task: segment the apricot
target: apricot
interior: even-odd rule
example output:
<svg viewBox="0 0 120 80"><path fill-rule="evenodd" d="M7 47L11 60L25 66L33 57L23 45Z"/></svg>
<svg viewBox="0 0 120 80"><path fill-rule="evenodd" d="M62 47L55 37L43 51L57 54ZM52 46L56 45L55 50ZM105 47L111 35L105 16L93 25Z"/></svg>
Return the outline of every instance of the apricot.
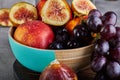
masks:
<svg viewBox="0 0 120 80"><path fill-rule="evenodd" d="M70 33L71 33L76 25L80 24L81 20L81 18L79 17L75 17L77 18L74 18L67 23L65 27Z"/></svg>

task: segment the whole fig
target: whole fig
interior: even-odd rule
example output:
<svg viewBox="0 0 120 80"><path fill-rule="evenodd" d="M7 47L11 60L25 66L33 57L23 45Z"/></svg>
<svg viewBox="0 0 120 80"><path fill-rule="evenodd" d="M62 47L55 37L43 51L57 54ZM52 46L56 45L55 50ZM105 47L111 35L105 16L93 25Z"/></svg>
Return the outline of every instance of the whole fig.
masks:
<svg viewBox="0 0 120 80"><path fill-rule="evenodd" d="M55 60L41 73L39 80L78 80L76 74L67 66L58 62L59 61Z"/></svg>

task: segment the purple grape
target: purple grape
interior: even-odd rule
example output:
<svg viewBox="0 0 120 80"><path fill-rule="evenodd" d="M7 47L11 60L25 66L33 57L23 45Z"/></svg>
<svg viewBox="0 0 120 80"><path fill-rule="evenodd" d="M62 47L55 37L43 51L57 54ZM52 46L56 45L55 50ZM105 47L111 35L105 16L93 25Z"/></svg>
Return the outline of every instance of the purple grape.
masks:
<svg viewBox="0 0 120 80"><path fill-rule="evenodd" d="M88 17L94 16L101 17L102 15L100 11L96 9L93 9L89 12Z"/></svg>
<svg viewBox="0 0 120 80"><path fill-rule="evenodd" d="M67 44L67 48L69 49L78 48L80 46L79 42L74 39L72 39L68 41Z"/></svg>
<svg viewBox="0 0 120 80"><path fill-rule="evenodd" d="M63 42L55 41L49 45L48 49L65 49L66 47Z"/></svg>
<svg viewBox="0 0 120 80"><path fill-rule="evenodd" d="M116 40L113 38L112 37L109 41L110 48L115 48L116 46Z"/></svg>
<svg viewBox="0 0 120 80"><path fill-rule="evenodd" d="M88 25L90 30L93 32L100 32L102 26L102 22L100 18L96 16L90 16L87 20L87 25Z"/></svg>
<svg viewBox="0 0 120 80"><path fill-rule="evenodd" d="M98 72L102 70L102 69L105 65L107 60L106 57L102 56L98 56L94 58L91 63L91 67L94 72Z"/></svg>
<svg viewBox="0 0 120 80"><path fill-rule="evenodd" d="M52 27L54 32L54 34L61 34L63 32L67 32L67 29L63 27Z"/></svg>
<svg viewBox="0 0 120 80"><path fill-rule="evenodd" d="M101 55L107 55L107 53L109 50L109 45L108 41L102 39L98 39L96 44L95 47L95 51Z"/></svg>
<svg viewBox="0 0 120 80"><path fill-rule="evenodd" d="M120 27L116 27L116 33L115 37L117 38L117 41L120 41Z"/></svg>
<svg viewBox="0 0 120 80"><path fill-rule="evenodd" d="M112 38L109 40L109 43L111 48L115 48L120 47L120 27L116 27L116 35Z"/></svg>
<svg viewBox="0 0 120 80"><path fill-rule="evenodd" d="M73 30L73 34L74 38L75 38L79 41L83 40L89 36L90 36L90 32L88 31L87 26L83 25L77 25Z"/></svg>
<svg viewBox="0 0 120 80"><path fill-rule="evenodd" d="M106 25L110 24L115 25L117 21L117 17L116 13L112 11L109 11L105 13L102 18L103 24Z"/></svg>
<svg viewBox="0 0 120 80"><path fill-rule="evenodd" d="M66 29L62 27L60 28L55 28L53 29L55 34L55 40L61 42L67 42L69 39L69 35L67 29Z"/></svg>
<svg viewBox="0 0 120 80"><path fill-rule="evenodd" d="M120 47L120 41L119 41L116 46L117 48Z"/></svg>
<svg viewBox="0 0 120 80"><path fill-rule="evenodd" d="M120 47L118 48L111 49L109 54L110 58L112 58L114 60L119 62L120 65Z"/></svg>
<svg viewBox="0 0 120 80"><path fill-rule="evenodd" d="M92 80L112 80L110 79L109 79L107 75L106 75L104 71L101 71L96 74L94 79Z"/></svg>
<svg viewBox="0 0 120 80"><path fill-rule="evenodd" d="M61 32L63 33L56 34L56 39L57 41L66 42L69 40L69 36L68 32Z"/></svg>
<svg viewBox="0 0 120 80"><path fill-rule="evenodd" d="M109 40L110 49L111 48L116 48L120 47L120 42L118 38L116 37L115 37Z"/></svg>
<svg viewBox="0 0 120 80"><path fill-rule="evenodd" d="M111 61L107 63L106 68L106 72L109 77L114 80L115 79L119 77L120 75L120 67L119 63L114 61Z"/></svg>
<svg viewBox="0 0 120 80"><path fill-rule="evenodd" d="M91 61L95 58L101 55L95 51L93 51L91 57Z"/></svg>
<svg viewBox="0 0 120 80"><path fill-rule="evenodd" d="M115 26L111 25L105 25L101 30L100 32L101 38L107 40L107 41L114 37L116 34L116 30Z"/></svg>

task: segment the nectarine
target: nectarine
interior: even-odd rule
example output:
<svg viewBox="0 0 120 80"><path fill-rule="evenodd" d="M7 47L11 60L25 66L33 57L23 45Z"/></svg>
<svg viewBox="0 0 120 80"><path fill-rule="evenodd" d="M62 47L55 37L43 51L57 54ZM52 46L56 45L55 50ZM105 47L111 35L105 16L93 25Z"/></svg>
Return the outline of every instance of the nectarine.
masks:
<svg viewBox="0 0 120 80"><path fill-rule="evenodd" d="M37 20L32 20L34 21L30 21L22 24L17 27L15 31L14 36L15 40L16 40L21 43L29 46L43 49L47 48L49 44L53 42L54 38L54 34L51 28L46 24L42 22Z"/></svg>

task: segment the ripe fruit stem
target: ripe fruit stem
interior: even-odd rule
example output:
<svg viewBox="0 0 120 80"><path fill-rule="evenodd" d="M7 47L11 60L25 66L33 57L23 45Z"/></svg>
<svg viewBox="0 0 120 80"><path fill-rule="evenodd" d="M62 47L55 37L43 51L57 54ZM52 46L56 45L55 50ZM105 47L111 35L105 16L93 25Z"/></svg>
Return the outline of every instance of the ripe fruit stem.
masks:
<svg viewBox="0 0 120 80"><path fill-rule="evenodd" d="M94 39L92 42L93 43L95 43L98 39L102 38L100 36L100 33L91 33L91 34Z"/></svg>

